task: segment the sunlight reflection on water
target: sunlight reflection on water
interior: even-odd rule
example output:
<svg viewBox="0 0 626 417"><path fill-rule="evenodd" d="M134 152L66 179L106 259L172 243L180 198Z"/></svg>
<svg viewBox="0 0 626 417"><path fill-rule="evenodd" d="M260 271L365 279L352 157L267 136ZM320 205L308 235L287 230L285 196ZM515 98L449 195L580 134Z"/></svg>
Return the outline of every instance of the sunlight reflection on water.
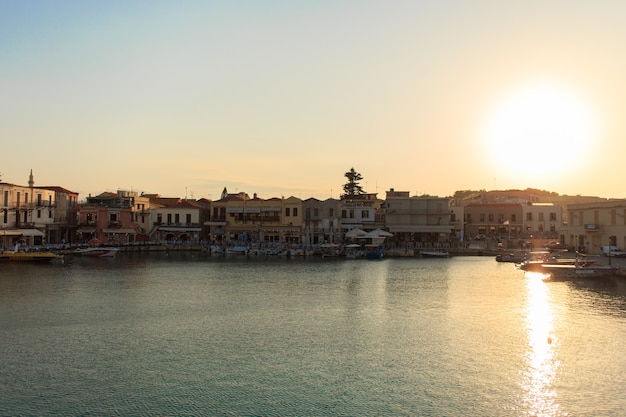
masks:
<svg viewBox="0 0 626 417"><path fill-rule="evenodd" d="M549 416L559 415L559 406L554 386L559 363L556 357L555 349L558 344L558 340L554 334L553 324L554 316L549 291L543 279L543 275L534 273L527 273L527 288L528 294L527 315L528 349L526 360L526 367L522 376L522 387L525 394L524 401L528 410L527 414L534 416Z"/></svg>

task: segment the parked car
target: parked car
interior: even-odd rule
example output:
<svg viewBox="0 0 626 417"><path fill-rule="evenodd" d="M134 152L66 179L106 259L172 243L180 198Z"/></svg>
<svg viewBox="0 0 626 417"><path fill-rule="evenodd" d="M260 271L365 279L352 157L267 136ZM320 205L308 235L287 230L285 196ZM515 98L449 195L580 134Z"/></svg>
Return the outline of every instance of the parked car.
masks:
<svg viewBox="0 0 626 417"><path fill-rule="evenodd" d="M474 240L486 240L487 236L483 234L479 234L474 237Z"/></svg>
<svg viewBox="0 0 626 417"><path fill-rule="evenodd" d="M543 246L549 251L554 251L564 249L566 249L564 245L557 241L552 241L547 243Z"/></svg>
<svg viewBox="0 0 626 417"><path fill-rule="evenodd" d="M602 249L602 255L606 256L617 257L626 257L626 252L622 251L622 250L615 246L603 246Z"/></svg>

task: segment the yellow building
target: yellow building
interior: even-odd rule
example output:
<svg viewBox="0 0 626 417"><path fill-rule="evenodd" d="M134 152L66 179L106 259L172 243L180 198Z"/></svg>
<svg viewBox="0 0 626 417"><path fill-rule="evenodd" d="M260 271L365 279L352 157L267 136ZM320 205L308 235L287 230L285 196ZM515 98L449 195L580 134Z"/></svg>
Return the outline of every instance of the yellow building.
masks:
<svg viewBox="0 0 626 417"><path fill-rule="evenodd" d="M626 248L626 200L619 199L617 200L608 200L594 203L574 204L568 206L568 223L564 225L560 232L567 246L574 247L587 253L597 255L601 254L601 246L615 245L622 249Z"/></svg>
<svg viewBox="0 0 626 417"><path fill-rule="evenodd" d="M297 197L261 199L256 194L251 199L246 193L228 194L225 189L221 199L211 203L211 219L204 224L210 227L211 240L240 244L247 243L276 244L280 243L291 244L298 244L302 242L301 234L302 228L302 201Z"/></svg>

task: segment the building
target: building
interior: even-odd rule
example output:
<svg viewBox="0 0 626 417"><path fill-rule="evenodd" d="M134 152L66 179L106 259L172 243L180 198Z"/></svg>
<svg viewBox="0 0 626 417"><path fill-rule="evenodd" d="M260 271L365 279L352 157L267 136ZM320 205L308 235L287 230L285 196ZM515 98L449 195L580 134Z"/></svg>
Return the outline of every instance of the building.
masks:
<svg viewBox="0 0 626 417"><path fill-rule="evenodd" d="M72 205L78 195L65 190L61 192L61 187L35 187L33 173L31 169L28 181L28 186L21 186L8 183L0 182L1 209L0 228L0 244L5 248L12 247L18 242L28 246L54 243L58 239L63 239L63 233L56 233L58 227L68 226L68 222L58 223L73 210ZM57 198L63 194L69 201L69 205L64 205L63 210L57 213Z"/></svg>
<svg viewBox="0 0 626 417"><path fill-rule="evenodd" d="M597 255L601 254L601 246L614 245L623 249L626 248L626 199L616 199L582 204L572 204L568 206L568 222L559 229L561 243L587 253Z"/></svg>
<svg viewBox="0 0 626 417"><path fill-rule="evenodd" d="M89 196L85 203L79 204L78 223L77 233L79 242L87 242L94 239L111 244L125 244L135 242L139 229L134 220L135 200L138 194L132 191L117 190L117 193L105 192L95 197Z"/></svg>
<svg viewBox="0 0 626 417"><path fill-rule="evenodd" d="M303 201L302 205L304 212L302 223L302 229L303 243L308 247L325 243L337 243L341 241L341 216L342 212L340 200L332 198L324 200L319 200L315 198L310 198Z"/></svg>
<svg viewBox="0 0 626 417"><path fill-rule="evenodd" d="M392 188L387 192L384 204L385 210L385 221L386 229L393 234L396 244L421 246L444 242L448 243L453 235L450 214L450 199L433 196L410 196L408 191L396 191Z"/></svg>
<svg viewBox="0 0 626 417"><path fill-rule="evenodd" d="M181 243L190 243L197 244L206 237L203 233L204 223L208 219L210 207L192 200L179 200L174 204L165 205L161 204L152 204L150 210L150 216L154 221L154 225L150 233L150 240L162 241Z"/></svg>
<svg viewBox="0 0 626 417"><path fill-rule="evenodd" d="M245 193L229 194L225 188L220 199L211 203L211 219L203 224L210 228L210 236L211 240L227 243L240 243L253 242L259 244L302 244L302 201L297 197L261 199L255 193L252 199Z"/></svg>

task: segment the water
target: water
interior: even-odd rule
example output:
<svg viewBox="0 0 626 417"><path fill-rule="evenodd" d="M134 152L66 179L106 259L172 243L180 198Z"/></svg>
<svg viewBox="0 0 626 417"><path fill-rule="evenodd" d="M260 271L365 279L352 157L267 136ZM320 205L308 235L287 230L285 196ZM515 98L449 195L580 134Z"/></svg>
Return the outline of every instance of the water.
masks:
<svg viewBox="0 0 626 417"><path fill-rule="evenodd" d="M3 367L0 376L0 415L185 415L342 416L351 415L544 416L623 415L626 405L623 387L626 382L626 281L578 282L547 282L486 257L458 257L447 259L387 259L382 261L245 259L203 258L195 254L121 254L115 259L71 259L64 265L0 265L0 347Z"/></svg>

